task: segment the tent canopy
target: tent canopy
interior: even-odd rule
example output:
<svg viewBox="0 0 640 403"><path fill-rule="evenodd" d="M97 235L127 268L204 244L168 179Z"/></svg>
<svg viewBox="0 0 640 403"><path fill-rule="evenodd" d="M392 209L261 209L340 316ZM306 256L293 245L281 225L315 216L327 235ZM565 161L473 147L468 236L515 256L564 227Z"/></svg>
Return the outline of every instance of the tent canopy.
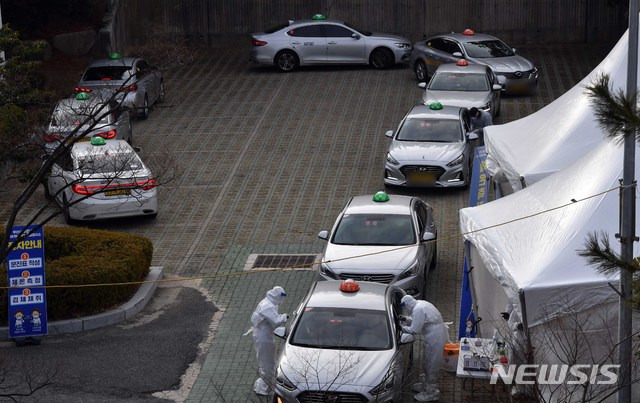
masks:
<svg viewBox="0 0 640 403"><path fill-rule="evenodd" d="M612 87L624 89L626 84L628 37L628 31L621 38L606 58L583 80L556 100L540 110L526 117L506 124L492 126L485 128L485 140L488 156L487 163L489 170L494 177L500 172L504 174L515 191L523 188L522 181L528 186L549 175L571 164L603 141L602 131L593 115L592 107L585 91L585 87L601 74L609 74Z"/></svg>
<svg viewBox="0 0 640 403"><path fill-rule="evenodd" d="M518 292L524 291L526 302L526 313L529 327L547 321L554 315L560 315L567 304L585 309L618 297L606 283L615 279L604 277L576 253L583 248L588 233L606 231L614 248L619 244L614 237L619 227L619 180L622 176L622 146L604 141L589 153L566 168L520 191L481 206L462 209L460 213L460 225L466 239L473 243L487 269L503 287L511 301L518 301ZM636 166L636 177L640 174Z"/></svg>

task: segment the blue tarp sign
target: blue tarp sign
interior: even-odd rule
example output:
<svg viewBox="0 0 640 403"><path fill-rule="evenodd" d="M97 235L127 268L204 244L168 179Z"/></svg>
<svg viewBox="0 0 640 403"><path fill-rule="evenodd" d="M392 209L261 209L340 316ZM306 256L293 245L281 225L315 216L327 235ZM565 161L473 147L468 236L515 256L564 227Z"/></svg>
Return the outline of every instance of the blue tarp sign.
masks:
<svg viewBox="0 0 640 403"><path fill-rule="evenodd" d="M469 268L468 263L469 247L468 240L465 243L465 255L464 260L460 310L459 333L459 338L466 337L475 337L476 326L474 326L476 319L474 315L472 295L469 282ZM486 151L484 146L475 148L474 155L473 168L470 189L470 196L469 207L481 205L487 202L489 193L489 174L486 168Z"/></svg>
<svg viewBox="0 0 640 403"><path fill-rule="evenodd" d="M18 242L8 255L7 260L9 288L9 334L10 338L38 336L47 334L46 294L45 283L44 252L44 242L43 229L30 226L24 232L30 234ZM14 226L10 235L10 242L14 244L25 227L21 226Z"/></svg>

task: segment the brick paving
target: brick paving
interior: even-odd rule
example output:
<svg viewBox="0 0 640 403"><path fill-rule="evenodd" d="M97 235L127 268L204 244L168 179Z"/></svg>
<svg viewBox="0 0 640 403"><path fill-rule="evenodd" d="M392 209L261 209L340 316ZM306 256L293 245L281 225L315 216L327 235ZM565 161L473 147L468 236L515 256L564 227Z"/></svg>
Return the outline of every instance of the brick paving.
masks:
<svg viewBox="0 0 640 403"><path fill-rule="evenodd" d="M410 68L377 71L366 67L308 68L288 75L247 63L248 48L244 42L240 45L203 49L195 63L166 73L166 101L145 121L134 121L134 143L142 148L143 160L168 154L179 162L180 172L176 179L159 190L160 213L155 221L140 219L117 220L91 225L100 228L129 231L147 236L154 242L154 265L162 265L167 273L182 276L229 276L205 281L214 302L224 312L202 370L190 394L189 401L259 401L250 391L257 370L250 337L239 336L249 327L249 317L256 304L273 285L281 285L290 293L280 311L291 312L307 291L315 273L309 271L259 272L239 276L250 253L320 253L324 244L315 236L320 229L329 229L350 195L371 194L382 188L383 160L388 141L383 132L394 129L409 108L419 101L421 94ZM540 70L539 92L530 96L504 97L500 116L495 123L509 122L535 112L573 86L601 60L611 46L552 45L520 48L518 52L534 61ZM450 335L456 336L462 261L462 239L455 238L440 243L437 269L430 274L428 298L440 309L445 319L455 322ZM392 190L397 193L419 195L434 207L440 238L458 234L458 210L468 203L468 191L439 189L418 191ZM489 394L461 392L462 381L443 373L441 401L495 401ZM6 218L13 192L1 192L0 197L0 218ZM42 202L43 194L37 194L25 210L26 215ZM61 216L52 221L62 226Z"/></svg>

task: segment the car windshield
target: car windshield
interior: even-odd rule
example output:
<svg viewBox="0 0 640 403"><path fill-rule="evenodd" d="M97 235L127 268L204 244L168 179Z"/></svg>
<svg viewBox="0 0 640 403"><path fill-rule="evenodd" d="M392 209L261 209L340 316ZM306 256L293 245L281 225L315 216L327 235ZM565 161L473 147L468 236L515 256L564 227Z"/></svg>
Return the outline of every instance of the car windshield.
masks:
<svg viewBox="0 0 640 403"><path fill-rule="evenodd" d="M83 156L77 159L77 164L76 168L80 170L83 174L112 173L119 174L125 172L136 171L142 169L143 165L139 157L133 152L124 151L120 152L112 152L91 154Z"/></svg>
<svg viewBox="0 0 640 403"><path fill-rule="evenodd" d="M353 25L346 22L345 21L344 25L358 32L363 35L367 36L371 36L372 34L372 32L363 30Z"/></svg>
<svg viewBox="0 0 640 403"><path fill-rule="evenodd" d="M269 34L271 34L281 30L289 26L289 23L283 23L268 29L264 31L264 33Z"/></svg>
<svg viewBox="0 0 640 403"><path fill-rule="evenodd" d="M487 80L485 74L471 74L449 73L436 73L430 81L428 89L436 91L488 91L489 89Z"/></svg>
<svg viewBox="0 0 640 403"><path fill-rule="evenodd" d="M476 58L488 58L503 57L514 56L515 54L512 49L500 40L486 40L488 41L470 42L463 43L465 50L469 57Z"/></svg>
<svg viewBox="0 0 640 403"><path fill-rule="evenodd" d="M336 230L332 242L335 244L350 245L407 245L416 243L414 227L411 215L387 214L344 214Z"/></svg>
<svg viewBox="0 0 640 403"><path fill-rule="evenodd" d="M396 140L401 141L430 142L459 142L463 140L461 126L458 120L448 119L433 119L415 117L406 119L399 130L397 135Z"/></svg>
<svg viewBox="0 0 640 403"><path fill-rule="evenodd" d="M99 81L122 80L126 80L130 78L129 70L132 67L128 66L102 66L98 67L94 67L87 69L82 79L84 81Z"/></svg>
<svg viewBox="0 0 640 403"><path fill-rule="evenodd" d="M86 121L85 127L93 125L106 125L110 124L110 115L107 108L100 109L101 105L92 104L85 107L66 105L58 107L52 115L51 122L51 126L56 127L65 127L78 126L82 124Z"/></svg>
<svg viewBox="0 0 640 403"><path fill-rule="evenodd" d="M391 334L386 312L382 311L339 308L328 308L306 307L295 327L290 343L297 346L316 348L354 350L387 350L392 348Z"/></svg>

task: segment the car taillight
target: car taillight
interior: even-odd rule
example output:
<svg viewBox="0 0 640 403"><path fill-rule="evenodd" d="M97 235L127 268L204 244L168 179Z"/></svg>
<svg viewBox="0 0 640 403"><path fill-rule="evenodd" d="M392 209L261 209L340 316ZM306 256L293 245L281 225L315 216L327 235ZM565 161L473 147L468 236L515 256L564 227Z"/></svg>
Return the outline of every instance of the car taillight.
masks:
<svg viewBox="0 0 640 403"><path fill-rule="evenodd" d="M138 182L138 185L142 185L142 189L146 191L149 190L150 190L156 186L156 183L154 179L151 178L146 181L140 182Z"/></svg>
<svg viewBox="0 0 640 403"><path fill-rule="evenodd" d="M89 93L93 90L87 88L81 87L75 87L74 91L77 93Z"/></svg>
<svg viewBox="0 0 640 403"><path fill-rule="evenodd" d="M94 137L101 137L105 139L113 139L116 135L116 130L109 130L111 131L107 131L99 133L93 136Z"/></svg>
<svg viewBox="0 0 640 403"><path fill-rule="evenodd" d="M252 45L257 47L262 46L264 46L268 44L266 41L256 40L258 39L252 39Z"/></svg>
<svg viewBox="0 0 640 403"><path fill-rule="evenodd" d="M139 87L135 84L132 85L118 88L117 91L122 91L120 92L129 91L137 91L138 88Z"/></svg>
<svg viewBox="0 0 640 403"><path fill-rule="evenodd" d="M60 139L62 136L55 134L44 134L43 138L45 142L53 142Z"/></svg>
<svg viewBox="0 0 640 403"><path fill-rule="evenodd" d="M98 191L103 188L103 186L97 185L81 185L76 184L72 185L72 191L79 194L86 195L90 195L94 194Z"/></svg>
<svg viewBox="0 0 640 403"><path fill-rule="evenodd" d="M92 195L98 192L103 190L123 188L128 189L141 189L147 191L152 189L157 186L155 179L150 178L150 179L138 181L130 183L120 183L105 185L82 185L76 184L72 185L72 191L79 194L86 195Z"/></svg>

